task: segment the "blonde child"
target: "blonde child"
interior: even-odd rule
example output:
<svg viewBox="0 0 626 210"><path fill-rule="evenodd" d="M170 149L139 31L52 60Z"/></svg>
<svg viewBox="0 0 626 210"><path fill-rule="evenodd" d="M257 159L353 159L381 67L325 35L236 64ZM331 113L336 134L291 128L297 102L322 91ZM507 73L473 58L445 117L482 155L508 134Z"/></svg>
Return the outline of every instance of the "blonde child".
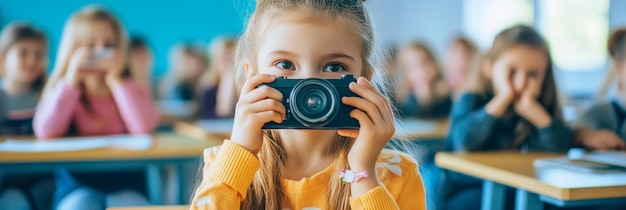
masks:
<svg viewBox="0 0 626 210"><path fill-rule="evenodd" d="M152 102L150 90L148 86L134 78L127 66L128 39L124 27L114 15L102 8L94 6L86 6L71 16L65 26L52 75L45 87L42 98L34 119L34 130L38 138L42 140L71 135L84 136L118 134L143 134L153 132L158 122L158 114L155 106ZM54 209L103 209L107 206L122 205L147 205L146 199L136 191L120 190L124 188L139 190L145 189L142 171L119 173L70 173L66 170L59 170L54 173L57 184Z"/></svg>
<svg viewBox="0 0 626 210"><path fill-rule="evenodd" d="M478 48L476 46L468 37L459 36L452 40L447 53L444 67L445 67L446 80L453 93L454 96L459 96L463 91L463 87L466 79L470 74L470 69L478 56L479 52Z"/></svg>
<svg viewBox="0 0 626 210"><path fill-rule="evenodd" d="M237 95L235 81L234 59L233 59L237 41L235 37L222 36L214 39L211 43L209 48L210 56L210 67L203 77L200 86L200 118L207 119L233 117L234 113L235 104L237 100Z"/></svg>
<svg viewBox="0 0 626 210"><path fill-rule="evenodd" d="M450 110L452 103L450 94L450 90L446 83L436 58L428 46L425 44L417 42L413 42L406 45L398 54L398 65L402 70L402 74L404 79L402 88L397 96L399 110L403 117L446 117Z"/></svg>
<svg viewBox="0 0 626 210"><path fill-rule="evenodd" d="M0 135L33 135L32 122L46 76L45 72L48 67L48 42L44 32L25 22L14 22L5 26L0 35L0 74L1 78L0 85ZM40 179L39 175L2 176L2 189L4 189L0 194L0 207L10 209L33 209L43 202L35 203L29 201L35 201L37 196L31 196L24 192L33 187L32 183Z"/></svg>
<svg viewBox="0 0 626 210"><path fill-rule="evenodd" d="M375 87L381 87L380 69L375 69L372 62L374 40L372 27L362 1L308 0L265 0L259 2L238 45L236 58L238 79L241 91L235 112L233 133L230 140L226 140L221 147L206 149L204 157L205 163L202 182L196 191L191 205L191 209L425 209L425 198L423 185L414 160L404 153L383 149L394 133L394 118L389 101ZM361 97L343 97L341 103L357 108L349 114L360 123L360 130L304 130L296 129L262 130L263 124L271 121L279 123L285 118L286 110L282 103L283 95L277 90L260 84L272 82L278 75L290 78L338 78L343 74L353 74L360 78L351 84L349 89ZM342 183L340 176L342 170L362 175L362 179L345 177L350 183Z"/></svg>
<svg viewBox="0 0 626 210"><path fill-rule="evenodd" d="M176 44L171 50L169 59L170 65L169 75L165 77L161 83L160 91L161 93L160 99L163 100L174 101L195 102L198 95L197 91L200 79L207 68L208 64L207 58L205 53L201 48L189 43Z"/></svg>
<svg viewBox="0 0 626 210"><path fill-rule="evenodd" d="M624 125L626 117L626 109L624 108L626 103L626 96L624 93L626 89L624 82L626 79L626 27L622 27L614 30L610 36L608 43L608 50L611 57L612 66L607 75L608 81L602 89L607 89L611 86L617 84L617 95L609 102L598 103L589 108L575 123L578 128L576 134L576 141L577 145L592 149L611 150L626 150L626 131Z"/></svg>
<svg viewBox="0 0 626 210"><path fill-rule="evenodd" d="M567 150L572 143L572 132L565 124L561 116L561 111L559 106L552 62L547 43L534 29L526 26L514 26L499 33L495 39L492 46L481 62L481 68L475 71L473 77L468 80L468 92L462 94L454 106L451 115L451 128L446 144L446 149L453 151L483 151L508 149L529 150L541 150L553 152L562 152ZM445 184L441 187L444 209L479 209L481 198L481 189L482 183L478 179L445 170L443 179Z"/></svg>

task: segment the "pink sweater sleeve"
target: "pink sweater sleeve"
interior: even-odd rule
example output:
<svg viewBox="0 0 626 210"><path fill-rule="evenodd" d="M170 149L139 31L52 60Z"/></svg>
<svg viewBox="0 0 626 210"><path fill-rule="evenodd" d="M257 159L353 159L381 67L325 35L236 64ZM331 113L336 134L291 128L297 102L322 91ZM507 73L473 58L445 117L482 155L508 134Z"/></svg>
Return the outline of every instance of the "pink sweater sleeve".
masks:
<svg viewBox="0 0 626 210"><path fill-rule="evenodd" d="M79 102L81 92L80 88L70 86L61 81L48 94L43 96L43 100L39 104L34 118L33 127L36 135L39 139L43 139L61 137L66 135L73 118L75 109Z"/></svg>
<svg viewBox="0 0 626 210"><path fill-rule="evenodd" d="M112 90L114 98L118 106L120 113L129 133L133 134L146 133L153 133L159 121L159 114L157 109L151 98L152 95L148 86L142 83L132 80L127 80L120 86Z"/></svg>

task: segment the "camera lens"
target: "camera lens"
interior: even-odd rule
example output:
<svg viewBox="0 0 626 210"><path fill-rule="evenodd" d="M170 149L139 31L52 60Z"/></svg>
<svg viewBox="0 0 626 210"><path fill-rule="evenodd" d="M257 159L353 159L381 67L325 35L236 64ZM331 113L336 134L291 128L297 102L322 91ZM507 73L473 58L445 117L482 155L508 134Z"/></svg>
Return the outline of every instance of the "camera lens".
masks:
<svg viewBox="0 0 626 210"><path fill-rule="evenodd" d="M293 103L289 104L295 118L304 125L309 127L314 126L322 126L333 120L338 111L339 103L337 91L331 83L325 80L319 79L305 79L296 84L290 95L290 99Z"/></svg>

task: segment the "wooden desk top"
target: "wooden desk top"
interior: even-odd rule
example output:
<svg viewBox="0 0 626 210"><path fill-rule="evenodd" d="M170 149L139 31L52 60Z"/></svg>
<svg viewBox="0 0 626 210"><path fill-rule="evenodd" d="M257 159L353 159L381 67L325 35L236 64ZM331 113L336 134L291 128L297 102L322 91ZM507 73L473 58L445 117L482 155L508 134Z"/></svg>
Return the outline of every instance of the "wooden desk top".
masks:
<svg viewBox="0 0 626 210"><path fill-rule="evenodd" d="M537 152L535 153L522 153L514 151L501 151L497 152L461 153L450 153L438 152L435 158L435 162L439 167L484 179L492 180L498 183L563 200L578 200L622 197L626 197L626 173L598 174L589 174L569 171L561 169L551 168L536 168L532 165L534 160L540 158L549 158L562 156L566 154L554 154Z"/></svg>
<svg viewBox="0 0 626 210"><path fill-rule="evenodd" d="M137 207L119 207L107 208L107 210L188 210L189 208L189 206L184 205L181 205L177 206L157 206Z"/></svg>
<svg viewBox="0 0 626 210"><path fill-rule="evenodd" d="M182 121L175 124L174 129L177 133L193 138L198 139L225 138L229 138L233 128L233 119L220 119L216 120L203 120L195 122L186 122ZM445 139L448 133L448 119L427 120L412 119L402 120L400 125L397 126L397 133L402 135L407 138L412 140L427 139Z"/></svg>
<svg viewBox="0 0 626 210"><path fill-rule="evenodd" d="M108 148L78 151L66 152L27 153L7 152L0 152L0 163L38 162L51 162L74 161L97 160L141 159L175 158L178 157L198 157L202 155L204 149L212 146L221 145L224 139L216 138L211 138L203 140L192 139L175 133L160 133L154 135L154 143L150 149L141 151L135 150L127 150Z"/></svg>

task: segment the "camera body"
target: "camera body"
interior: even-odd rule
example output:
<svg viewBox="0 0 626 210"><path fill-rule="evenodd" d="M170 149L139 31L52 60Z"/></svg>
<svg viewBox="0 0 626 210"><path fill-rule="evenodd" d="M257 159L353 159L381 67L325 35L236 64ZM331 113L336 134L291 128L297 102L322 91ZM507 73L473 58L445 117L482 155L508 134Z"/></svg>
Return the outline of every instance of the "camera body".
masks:
<svg viewBox="0 0 626 210"><path fill-rule="evenodd" d="M352 75L343 75L338 79L322 79L318 78L296 79L288 79L284 77L277 77L274 82L262 84L269 86L279 91L283 94L283 103L286 109L286 119L281 123L269 122L264 125L262 129L331 129L335 130L340 129L357 129L360 127L358 121L350 116L350 112L356 108L346 105L341 102L341 98L345 96L350 97L359 97L349 89L350 82L356 82L356 78Z"/></svg>

